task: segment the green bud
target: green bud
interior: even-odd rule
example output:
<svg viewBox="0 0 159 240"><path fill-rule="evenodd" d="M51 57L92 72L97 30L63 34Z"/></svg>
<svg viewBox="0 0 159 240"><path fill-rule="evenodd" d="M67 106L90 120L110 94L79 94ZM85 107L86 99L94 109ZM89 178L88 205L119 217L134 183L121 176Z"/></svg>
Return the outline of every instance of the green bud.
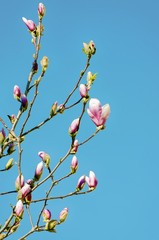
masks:
<svg viewBox="0 0 159 240"><path fill-rule="evenodd" d="M58 223L58 221L56 220L51 220L47 222L45 226L45 230L52 232L56 232L55 228Z"/></svg>
<svg viewBox="0 0 159 240"><path fill-rule="evenodd" d="M12 168L13 164L14 166L13 159L12 157L11 160L10 158L5 167L6 170L10 170L8 169Z"/></svg>

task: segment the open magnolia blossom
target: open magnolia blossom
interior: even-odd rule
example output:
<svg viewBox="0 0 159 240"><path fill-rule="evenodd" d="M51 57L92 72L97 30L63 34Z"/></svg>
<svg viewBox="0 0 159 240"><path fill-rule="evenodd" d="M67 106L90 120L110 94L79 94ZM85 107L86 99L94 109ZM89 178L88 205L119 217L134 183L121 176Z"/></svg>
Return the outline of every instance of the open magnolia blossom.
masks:
<svg viewBox="0 0 159 240"><path fill-rule="evenodd" d="M105 104L104 106L101 106L101 104L99 100L95 98L92 98L89 102L89 109L88 107L87 112L90 117L97 127L100 126L104 126L105 123L109 116L110 112L110 108L109 104Z"/></svg>
<svg viewBox="0 0 159 240"><path fill-rule="evenodd" d="M98 183L98 181L96 177L94 172L92 171L89 172L89 177L86 176L85 179L90 189L95 189Z"/></svg>

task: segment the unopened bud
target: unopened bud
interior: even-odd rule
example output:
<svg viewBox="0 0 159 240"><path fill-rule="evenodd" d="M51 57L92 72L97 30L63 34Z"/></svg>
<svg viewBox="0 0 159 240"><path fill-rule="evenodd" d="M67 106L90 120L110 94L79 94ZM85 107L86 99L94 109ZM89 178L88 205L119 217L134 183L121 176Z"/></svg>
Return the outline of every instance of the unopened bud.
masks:
<svg viewBox="0 0 159 240"><path fill-rule="evenodd" d="M43 3L39 3L38 8L38 12L40 19L45 15L46 9Z"/></svg>
<svg viewBox="0 0 159 240"><path fill-rule="evenodd" d="M0 144L3 144L4 140L5 140L6 136L4 129L2 127L2 130L0 132Z"/></svg>
<svg viewBox="0 0 159 240"><path fill-rule="evenodd" d="M82 98L86 98L88 95L88 90L85 84L80 84L79 88L80 94Z"/></svg>
<svg viewBox="0 0 159 240"><path fill-rule="evenodd" d="M20 199L24 200L27 195L31 193L31 188L29 184L25 183L25 184L18 192L18 199Z"/></svg>
<svg viewBox="0 0 159 240"><path fill-rule="evenodd" d="M74 155L72 159L71 166L71 172L74 173L77 171L78 167L78 160L76 156Z"/></svg>
<svg viewBox="0 0 159 240"><path fill-rule="evenodd" d="M50 112L50 116L52 117L56 115L57 111L57 103L58 105L57 100L52 106Z"/></svg>
<svg viewBox="0 0 159 240"><path fill-rule="evenodd" d="M78 142L77 138L74 142L70 153L73 154L75 154L77 152L78 148Z"/></svg>
<svg viewBox="0 0 159 240"><path fill-rule="evenodd" d="M49 61L48 57L44 56L40 62L42 67L42 71L45 72L48 66L49 62Z"/></svg>
<svg viewBox="0 0 159 240"><path fill-rule="evenodd" d="M24 22L30 31L32 32L36 30L36 26L34 22L32 20L28 20L24 17L22 17L23 22Z"/></svg>
<svg viewBox="0 0 159 240"><path fill-rule="evenodd" d="M64 222L66 219L68 215L68 208L65 208L60 212L59 217L60 223Z"/></svg>
<svg viewBox="0 0 159 240"><path fill-rule="evenodd" d="M13 164L14 166L13 159L12 157L11 160L10 158L5 167L6 170L10 170L8 169L12 168Z"/></svg>
<svg viewBox="0 0 159 240"><path fill-rule="evenodd" d="M77 184L76 190L78 191L82 190L85 184L86 180L85 181L85 176L84 175L80 177Z"/></svg>
<svg viewBox="0 0 159 240"><path fill-rule="evenodd" d="M18 218L22 218L24 210L24 206L23 205L22 200L18 200L18 201L14 210L15 213Z"/></svg>
<svg viewBox="0 0 159 240"><path fill-rule="evenodd" d="M49 220L51 221L47 221L45 226L45 230L51 232L56 232L55 228L58 223L58 221L56 220Z"/></svg>
<svg viewBox="0 0 159 240"><path fill-rule="evenodd" d="M14 147L14 143L10 143L8 149L7 148L7 153L10 154L14 152L15 151Z"/></svg>
<svg viewBox="0 0 159 240"><path fill-rule="evenodd" d="M21 176L19 176L16 178L15 185L16 190L19 191L24 185L24 177L21 173Z"/></svg>
<svg viewBox="0 0 159 240"><path fill-rule="evenodd" d="M69 134L73 137L74 135L75 137L77 133L79 128L79 122L80 124L79 119L78 117L77 119L73 120L69 128Z"/></svg>
<svg viewBox="0 0 159 240"><path fill-rule="evenodd" d="M20 86L15 85L13 91L14 98L17 100L20 100L21 95L21 91L19 87Z"/></svg>
<svg viewBox="0 0 159 240"><path fill-rule="evenodd" d="M51 218L51 214L50 210L46 209L44 209L42 213L44 223L45 222L46 222L50 220Z"/></svg>
<svg viewBox="0 0 159 240"><path fill-rule="evenodd" d="M48 168L50 163L50 159L51 159L49 154L45 153L44 151L40 151L38 154L38 156L42 158L42 161L46 164L44 165Z"/></svg>
<svg viewBox="0 0 159 240"><path fill-rule="evenodd" d="M85 54L90 58L91 56L95 54L96 50L95 45L93 41L91 41L87 44L88 43L83 43L84 48L82 49Z"/></svg>
<svg viewBox="0 0 159 240"><path fill-rule="evenodd" d="M34 181L39 181L40 178L43 172L43 161L42 161L37 165L34 176Z"/></svg>
<svg viewBox="0 0 159 240"><path fill-rule="evenodd" d="M22 110L24 111L27 110L28 105L28 101L26 96L23 94L21 97Z"/></svg>

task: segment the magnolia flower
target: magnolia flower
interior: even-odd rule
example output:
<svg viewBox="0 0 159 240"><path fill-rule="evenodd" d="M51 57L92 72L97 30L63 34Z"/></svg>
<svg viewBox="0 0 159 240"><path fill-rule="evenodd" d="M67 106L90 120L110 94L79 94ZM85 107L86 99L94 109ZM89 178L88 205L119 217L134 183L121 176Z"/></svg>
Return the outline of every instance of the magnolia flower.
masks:
<svg viewBox="0 0 159 240"><path fill-rule="evenodd" d="M78 191L82 190L83 186L84 187L86 180L85 181L85 176L84 175L80 177L77 184L76 190Z"/></svg>
<svg viewBox="0 0 159 240"><path fill-rule="evenodd" d="M51 218L51 214L50 210L46 209L44 209L42 213L43 218L44 222L46 222L50 220Z"/></svg>
<svg viewBox="0 0 159 240"><path fill-rule="evenodd" d="M45 151L40 151L38 154L38 156L42 158L42 160L45 164L45 165L48 169L50 162L50 155L44 152Z"/></svg>
<svg viewBox="0 0 159 240"><path fill-rule="evenodd" d="M22 201L23 200L18 200L18 201L15 207L14 211L17 217L22 218L23 213L24 211L24 207Z"/></svg>
<svg viewBox="0 0 159 240"><path fill-rule="evenodd" d="M34 22L32 20L28 20L24 17L22 17L23 22L24 22L30 31L32 32L36 30L36 26Z"/></svg>
<svg viewBox="0 0 159 240"><path fill-rule="evenodd" d="M23 200L27 195L31 193L31 186L29 184L25 183L25 185L19 190L18 195L18 199L22 199Z"/></svg>
<svg viewBox="0 0 159 240"><path fill-rule="evenodd" d="M74 155L72 159L71 165L71 169L72 173L75 173L77 171L78 167L78 160L76 156Z"/></svg>
<svg viewBox="0 0 159 240"><path fill-rule="evenodd" d="M96 178L95 173L92 171L89 172L89 176L88 178L87 175L85 179L90 189L93 189L91 190L95 189L98 183L98 182Z"/></svg>
<svg viewBox="0 0 159 240"><path fill-rule="evenodd" d="M39 3L38 8L38 13L42 18L44 16L46 11L45 7L43 3Z"/></svg>
<svg viewBox="0 0 159 240"><path fill-rule="evenodd" d="M21 176L19 176L16 178L15 185L16 191L19 191L24 185L24 177L21 173Z"/></svg>
<svg viewBox="0 0 159 240"><path fill-rule="evenodd" d="M78 148L78 142L77 138L74 142L70 153L73 154L75 154L77 152Z"/></svg>
<svg viewBox="0 0 159 240"><path fill-rule="evenodd" d="M26 110L28 106L28 102L27 97L23 94L21 97L22 108L24 112Z"/></svg>
<svg viewBox="0 0 159 240"><path fill-rule="evenodd" d="M80 124L79 119L79 118L75 119L74 119L71 124L69 128L69 134L72 135L76 135L77 132L79 128L79 122Z"/></svg>
<svg viewBox="0 0 159 240"><path fill-rule="evenodd" d="M85 84L80 84L79 88L80 94L82 98L86 98L88 93L88 90Z"/></svg>
<svg viewBox="0 0 159 240"><path fill-rule="evenodd" d="M19 87L20 86L15 85L13 91L14 98L17 100L19 100L21 96L21 91Z"/></svg>
<svg viewBox="0 0 159 240"><path fill-rule="evenodd" d="M41 161L37 166L35 171L34 178L35 181L39 181L40 178L43 172L43 161Z"/></svg>
<svg viewBox="0 0 159 240"><path fill-rule="evenodd" d="M64 222L66 219L68 215L68 208L65 208L60 212L59 217L60 223Z"/></svg>
<svg viewBox="0 0 159 240"><path fill-rule="evenodd" d="M87 112L90 117L97 127L100 126L104 126L105 123L109 116L110 112L110 108L109 104L105 104L102 108L100 101L98 99L94 98L92 98L89 103L89 109L88 107Z"/></svg>

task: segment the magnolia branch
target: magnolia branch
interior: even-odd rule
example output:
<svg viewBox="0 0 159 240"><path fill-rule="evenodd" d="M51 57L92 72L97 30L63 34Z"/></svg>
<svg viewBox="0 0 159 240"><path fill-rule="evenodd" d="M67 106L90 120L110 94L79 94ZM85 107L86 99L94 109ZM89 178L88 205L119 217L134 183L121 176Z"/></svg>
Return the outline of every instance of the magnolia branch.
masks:
<svg viewBox="0 0 159 240"><path fill-rule="evenodd" d="M35 203L43 201L44 201L48 200L46 201L53 200L62 199L73 196L78 195L82 195L87 194L93 191L95 189L89 189L89 190L82 192L75 191L65 195L52 197L47 198L43 198L35 200L32 200L31 203Z"/></svg>

